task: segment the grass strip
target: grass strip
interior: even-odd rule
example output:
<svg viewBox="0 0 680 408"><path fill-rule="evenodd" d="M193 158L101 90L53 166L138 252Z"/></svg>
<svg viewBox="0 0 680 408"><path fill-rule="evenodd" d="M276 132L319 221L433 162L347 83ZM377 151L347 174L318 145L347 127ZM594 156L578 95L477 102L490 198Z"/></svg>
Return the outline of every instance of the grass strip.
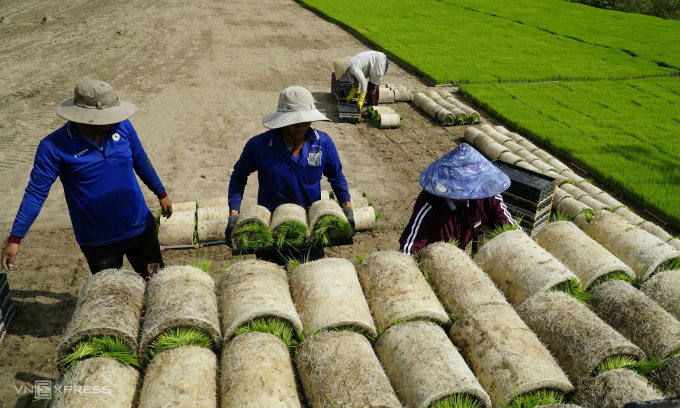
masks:
<svg viewBox="0 0 680 408"><path fill-rule="evenodd" d="M196 260L190 264L190 266L198 268L207 273L212 265L212 261L211 260L203 259L199 259L201 260Z"/></svg>
<svg viewBox="0 0 680 408"><path fill-rule="evenodd" d="M297 246L303 243L306 237L308 229L306 225L296 220L290 220L282 223L273 231L272 238L276 246L280 248L286 245Z"/></svg>
<svg viewBox="0 0 680 408"><path fill-rule="evenodd" d="M680 257L676 258L675 258L663 263L657 267L653 273L655 274L656 273L668 270L680 270Z"/></svg>
<svg viewBox="0 0 680 408"><path fill-rule="evenodd" d="M319 243L324 246L328 246L333 242L341 239L351 237L351 227L348 221L336 216L329 215L323 217L318 221L312 234L312 242Z"/></svg>
<svg viewBox="0 0 680 408"><path fill-rule="evenodd" d="M665 364L660 360L645 360L639 361L634 357L626 355L619 355L617 356L607 357L595 370L593 374L595 376L610 370L622 368L629 369L645 377L650 376L656 370L662 367Z"/></svg>
<svg viewBox="0 0 680 408"><path fill-rule="evenodd" d="M558 391L542 389L519 396L512 400L505 408L534 408L543 405L560 404L564 402L564 395Z"/></svg>
<svg viewBox="0 0 680 408"><path fill-rule="evenodd" d="M248 249L253 250L262 248L271 245L273 241L271 233L266 225L258 223L248 223L235 230L232 235L234 236L239 249Z"/></svg>
<svg viewBox="0 0 680 408"><path fill-rule="evenodd" d="M280 339L291 349L295 349L301 341L303 336L294 329L290 323L283 319L276 317L262 317L250 321L235 331L235 335L239 335L251 332L258 332L270 334Z"/></svg>
<svg viewBox="0 0 680 408"><path fill-rule="evenodd" d="M593 297L593 295L582 287L580 281L573 279L566 282L563 282L551 288L551 290L563 292L571 296L583 304L590 308L590 301Z"/></svg>
<svg viewBox="0 0 680 408"><path fill-rule="evenodd" d="M521 217L517 217L515 224L511 224L505 223L498 226L490 232L485 234L487 242L499 235L505 232L519 229L521 221Z"/></svg>
<svg viewBox="0 0 680 408"><path fill-rule="evenodd" d="M139 367L139 362L137 357L130 347L121 340L115 337L109 336L97 336L80 342L73 347L71 352L62 357L57 363L62 370L68 370L75 366L79 361L93 357L104 357L113 359L130 366Z"/></svg>
<svg viewBox="0 0 680 408"><path fill-rule="evenodd" d="M212 349L212 341L208 335L203 331L199 329L191 327L177 327L164 332L154 339L149 348L149 356L150 358L163 351L181 346L192 345L210 349Z"/></svg>
<svg viewBox="0 0 680 408"><path fill-rule="evenodd" d="M614 271L601 276L591 283L590 288L594 288L602 283L613 280L621 280L633 285L635 279L629 275L623 272L619 271Z"/></svg>
<svg viewBox="0 0 680 408"><path fill-rule="evenodd" d="M481 408L484 406L483 403L476 398L465 394L459 394L447 397L434 403L430 405L430 408Z"/></svg>

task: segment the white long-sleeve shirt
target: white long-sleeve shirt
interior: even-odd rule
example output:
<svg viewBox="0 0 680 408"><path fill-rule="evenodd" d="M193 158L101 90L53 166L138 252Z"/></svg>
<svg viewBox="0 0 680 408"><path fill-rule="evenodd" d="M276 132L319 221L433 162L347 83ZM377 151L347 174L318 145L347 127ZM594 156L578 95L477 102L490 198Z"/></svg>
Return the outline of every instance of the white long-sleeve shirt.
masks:
<svg viewBox="0 0 680 408"><path fill-rule="evenodd" d="M385 74L385 70L387 62L387 58L384 53L376 51L364 51L354 56L351 61L350 65L348 69L348 73L355 86L358 84L358 93L366 93L369 81L376 85L380 85Z"/></svg>

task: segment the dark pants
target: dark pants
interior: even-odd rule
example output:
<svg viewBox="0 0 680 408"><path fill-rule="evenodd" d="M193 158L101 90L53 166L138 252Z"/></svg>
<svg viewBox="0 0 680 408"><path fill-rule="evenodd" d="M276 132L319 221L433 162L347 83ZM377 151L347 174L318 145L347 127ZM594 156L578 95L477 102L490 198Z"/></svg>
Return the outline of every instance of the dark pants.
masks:
<svg viewBox="0 0 680 408"><path fill-rule="evenodd" d="M161 268L164 266L162 258L155 224L151 224L144 232L135 236L120 241L105 245L93 247L80 247L87 260L90 269L93 274L106 269L120 269L123 265L123 256L125 255L132 266L136 273L145 278L147 277L147 268L149 264L158 263Z"/></svg>
<svg viewBox="0 0 680 408"><path fill-rule="evenodd" d="M373 84L372 82L368 82L366 101L367 106L377 106L379 102L379 85Z"/></svg>

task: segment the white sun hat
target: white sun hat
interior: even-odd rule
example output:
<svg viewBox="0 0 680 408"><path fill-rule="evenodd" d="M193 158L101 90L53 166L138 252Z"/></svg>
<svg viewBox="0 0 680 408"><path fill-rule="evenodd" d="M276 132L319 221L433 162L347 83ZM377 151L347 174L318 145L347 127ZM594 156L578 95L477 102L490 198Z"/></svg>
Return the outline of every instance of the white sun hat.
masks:
<svg viewBox="0 0 680 408"><path fill-rule="evenodd" d="M345 73L349 67L353 58L354 57L345 57L337 59L333 62L334 70L336 79L338 79L345 74Z"/></svg>
<svg viewBox="0 0 680 408"><path fill-rule="evenodd" d="M112 86L104 81L92 79L88 79L80 82L75 86L74 92L74 96L64 100L59 104L55 110L56 114L61 117L72 122L93 125L108 125L121 122L131 117L136 112L137 108L133 103L118 99Z"/></svg>
<svg viewBox="0 0 680 408"><path fill-rule="evenodd" d="M310 91L305 88L298 86L292 86L283 90L279 96L277 111L267 115L263 118L262 122L264 126L271 129L275 129L299 123L318 121L331 121L327 117L317 110L315 106L313 97Z"/></svg>

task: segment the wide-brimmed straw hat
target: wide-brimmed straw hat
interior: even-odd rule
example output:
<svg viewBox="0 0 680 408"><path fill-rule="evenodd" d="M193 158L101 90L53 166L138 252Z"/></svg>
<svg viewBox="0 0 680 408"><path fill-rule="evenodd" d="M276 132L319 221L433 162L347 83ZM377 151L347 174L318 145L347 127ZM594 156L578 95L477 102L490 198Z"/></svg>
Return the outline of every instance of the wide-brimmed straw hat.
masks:
<svg viewBox="0 0 680 408"><path fill-rule="evenodd" d="M433 162L420 174L419 181L422 188L433 195L460 200L480 199L494 196L508 189L510 185L510 180L506 174L484 157L476 150L466 143L462 143L455 149Z"/></svg>
<svg viewBox="0 0 680 408"><path fill-rule="evenodd" d="M345 74L351 63L351 61L353 57L349 56L351 57L345 57L335 60L333 63L336 79L339 78Z"/></svg>
<svg viewBox="0 0 680 408"><path fill-rule="evenodd" d="M310 91L305 88L298 86L292 86L283 90L279 96L277 111L267 115L263 118L262 122L264 126L271 129L275 129L299 123L318 121L331 121L327 117L317 110L315 106L313 97Z"/></svg>
<svg viewBox="0 0 680 408"><path fill-rule="evenodd" d="M57 115L71 122L94 125L108 125L121 122L131 117L136 112L137 108L133 103L118 99L112 86L104 81L89 79L79 82L75 87L74 92L74 96L64 100L59 104L55 110Z"/></svg>

